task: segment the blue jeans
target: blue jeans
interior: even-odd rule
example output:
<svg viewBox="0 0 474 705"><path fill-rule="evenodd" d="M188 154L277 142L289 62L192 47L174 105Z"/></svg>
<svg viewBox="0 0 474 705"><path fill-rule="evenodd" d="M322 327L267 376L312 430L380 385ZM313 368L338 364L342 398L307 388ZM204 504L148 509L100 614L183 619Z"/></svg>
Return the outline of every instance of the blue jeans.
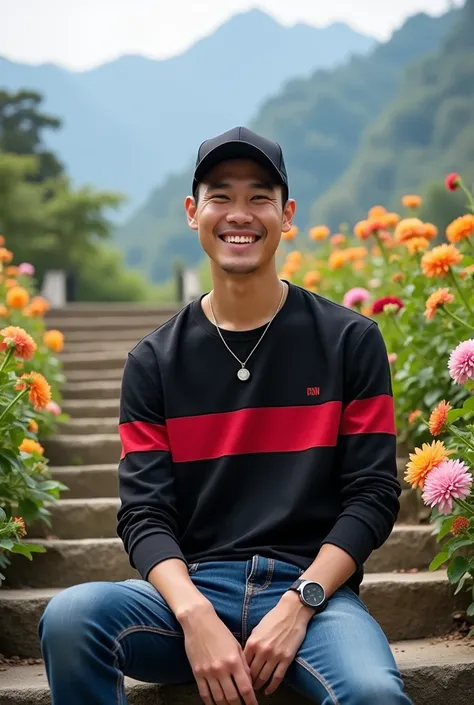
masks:
<svg viewBox="0 0 474 705"><path fill-rule="evenodd" d="M54 705L122 705L127 702L123 684L124 675L143 681L162 684L180 684L194 682L193 673L186 655L182 630L174 615L157 590L149 582L133 579L120 582L95 582L81 584L65 589L49 602L41 619L39 629L42 650ZM385 635L357 595L347 587L342 587L332 597L325 611L310 621L305 638L283 681L295 691L322 705L411 705ZM277 603L283 592L304 572L294 565L256 555L249 561L214 561L190 565L189 572L194 584L211 602L220 618L243 646L254 628Z"/></svg>

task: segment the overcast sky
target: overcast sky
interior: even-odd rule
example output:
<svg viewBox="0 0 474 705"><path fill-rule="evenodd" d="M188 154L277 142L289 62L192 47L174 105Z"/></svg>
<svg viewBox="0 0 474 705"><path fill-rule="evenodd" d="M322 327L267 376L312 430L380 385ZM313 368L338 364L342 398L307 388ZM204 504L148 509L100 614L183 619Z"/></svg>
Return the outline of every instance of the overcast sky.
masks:
<svg viewBox="0 0 474 705"><path fill-rule="evenodd" d="M407 16L423 10L436 16L452 5L464 5L464 0L371 0L261 0L257 2L242 0L0 0L0 55L19 61L34 63L51 61L76 70L89 68L123 54L141 54L155 58L164 58L181 52L199 38L211 32L234 13L258 7L268 12L285 25L301 21L320 27L335 21L345 21L355 29L382 39L389 37Z"/></svg>

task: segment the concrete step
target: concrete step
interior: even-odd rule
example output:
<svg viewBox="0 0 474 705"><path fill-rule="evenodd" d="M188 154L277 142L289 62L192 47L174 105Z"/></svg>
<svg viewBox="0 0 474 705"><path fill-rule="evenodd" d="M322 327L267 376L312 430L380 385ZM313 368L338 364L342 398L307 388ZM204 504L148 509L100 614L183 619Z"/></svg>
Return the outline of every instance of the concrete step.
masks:
<svg viewBox="0 0 474 705"><path fill-rule="evenodd" d="M115 497L118 493L118 489L117 485L118 481L117 470L118 463L113 464L77 466L56 466L51 468L54 479L60 481L70 489L61 495L66 499L79 499L106 498Z"/></svg>
<svg viewBox="0 0 474 705"><path fill-rule="evenodd" d="M423 639L391 643L391 648L402 676L407 694L415 705L471 705L474 688L473 647L466 641L446 641ZM50 705L49 689L43 665L8 667L0 676L0 705ZM202 705L202 700L195 684L164 686L139 682L127 677L125 681L128 705ZM259 705L308 705L308 700L297 694L283 683L272 696L257 694Z"/></svg>
<svg viewBox="0 0 474 705"><path fill-rule="evenodd" d="M118 415L113 417L93 418L72 418L60 426L60 431L66 435L94 435L95 433L106 434L110 434L117 433L118 425Z"/></svg>
<svg viewBox="0 0 474 705"><path fill-rule="evenodd" d="M87 382L73 382L65 383L62 388L62 394L64 399L85 400L90 400L95 403L95 399L119 399L121 387L121 380L109 380L105 381L97 380Z"/></svg>
<svg viewBox="0 0 474 705"><path fill-rule="evenodd" d="M117 331L117 337L121 337L125 332L129 333L133 331L133 336L136 330L145 330L151 332L169 320L169 316L164 316L160 314L148 314L144 315L129 315L125 316L119 315L90 316L56 317L50 316L47 322L48 328L58 328L65 334L71 331L77 332L86 330L91 331L96 331L100 334L101 331Z"/></svg>
<svg viewBox="0 0 474 705"><path fill-rule="evenodd" d="M60 358L63 368L64 373L66 377L71 370L94 370L123 369L126 359L126 353L122 350L107 350L103 351L99 351L83 353L71 352L62 352Z"/></svg>
<svg viewBox="0 0 474 705"><path fill-rule="evenodd" d="M63 399L62 408L71 418L99 418L105 417L109 418L115 415L118 419L119 411L119 395L115 398L107 399L95 399L92 403L90 399Z"/></svg>
<svg viewBox="0 0 474 705"><path fill-rule="evenodd" d="M390 641L440 636L456 627L455 615L465 610L469 602L467 594L463 592L454 597L454 588L449 584L445 571L438 571L434 573L424 573L399 575L390 573L365 576L360 595L370 613L379 623ZM39 657L40 653L36 630L40 618L49 600L61 590L55 589L29 589L17 590L1 589L0 594L0 651L4 656ZM472 656L474 661L474 650Z"/></svg>
<svg viewBox="0 0 474 705"><path fill-rule="evenodd" d="M123 375L123 366L115 368L116 367L101 369L93 369L67 370L65 374L66 382L86 382L109 381L114 381L121 380Z"/></svg>
<svg viewBox="0 0 474 705"><path fill-rule="evenodd" d="M91 485L89 498L72 498L69 492L63 492L62 499L55 503L48 503L47 507L51 512L51 529L44 524L29 525L28 530L29 536L46 538L52 536L62 539L111 538L116 537L117 511L119 507L117 466L111 466L110 474L112 478L107 484L112 490L109 496L98 496L93 493L96 483L92 471L87 473L89 482ZM418 517L408 514L414 505L411 498L416 496L413 492L402 497L402 507L408 506L401 514L415 525Z"/></svg>
<svg viewBox="0 0 474 705"><path fill-rule="evenodd" d="M133 317L140 316L147 316L172 317L179 309L178 305L167 306L158 306L152 303L116 302L93 303L81 302L70 303L66 306L61 308L51 308L45 316L49 323L49 319L69 319L90 317L91 318L113 316Z"/></svg>
<svg viewBox="0 0 474 705"><path fill-rule="evenodd" d="M67 434L61 434L43 441L46 456L50 461L50 466L79 465L93 465L118 463L121 447L118 432L89 435Z"/></svg>
<svg viewBox="0 0 474 705"><path fill-rule="evenodd" d="M46 548L46 553L36 554L33 561L29 561L18 555L12 555L11 565L5 569L6 584L12 588L31 587L66 587L80 582L100 580L121 580L138 575L130 565L128 557L119 538L62 539L39 539L35 542L42 545ZM396 525L391 535L385 544L371 555L365 565L366 573L417 570L426 570L437 551L438 547L431 526ZM29 536L30 541L35 537Z"/></svg>

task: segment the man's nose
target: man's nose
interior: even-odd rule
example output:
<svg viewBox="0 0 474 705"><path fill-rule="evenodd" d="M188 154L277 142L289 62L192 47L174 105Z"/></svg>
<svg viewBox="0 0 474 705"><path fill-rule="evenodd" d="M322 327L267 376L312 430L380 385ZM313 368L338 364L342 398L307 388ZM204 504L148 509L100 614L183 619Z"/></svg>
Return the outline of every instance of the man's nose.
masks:
<svg viewBox="0 0 474 705"><path fill-rule="evenodd" d="M232 222L241 225L247 224L253 221L253 216L246 207L242 206L234 206L229 212L226 217L227 222Z"/></svg>

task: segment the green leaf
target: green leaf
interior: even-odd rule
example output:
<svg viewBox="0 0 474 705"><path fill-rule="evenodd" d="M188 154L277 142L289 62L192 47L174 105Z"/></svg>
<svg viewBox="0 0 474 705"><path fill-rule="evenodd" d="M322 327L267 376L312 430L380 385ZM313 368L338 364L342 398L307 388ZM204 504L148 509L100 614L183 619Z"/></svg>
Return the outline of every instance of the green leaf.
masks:
<svg viewBox="0 0 474 705"><path fill-rule="evenodd" d="M467 616L474 616L474 602L470 604L466 612Z"/></svg>
<svg viewBox="0 0 474 705"><path fill-rule="evenodd" d="M32 553L45 553L46 551L45 546L40 546L33 544L26 544L18 542L14 544L12 550L11 548L12 553L20 554L26 556L30 560L32 560Z"/></svg>
<svg viewBox="0 0 474 705"><path fill-rule="evenodd" d="M448 423L452 423L464 416L464 410L462 409L451 409L447 414L447 421Z"/></svg>
<svg viewBox="0 0 474 705"><path fill-rule="evenodd" d="M448 552L444 551L439 553L434 557L429 566L429 571L433 571L440 567L441 565L449 559L449 557Z"/></svg>
<svg viewBox="0 0 474 705"><path fill-rule="evenodd" d="M454 558L448 568L447 575L448 573L448 578L451 583L455 583L459 581L467 571L469 567L469 562L466 558L458 556Z"/></svg>
<svg viewBox="0 0 474 705"><path fill-rule="evenodd" d="M0 522L6 522L7 520L7 516L5 512L1 507L0 510Z"/></svg>
<svg viewBox="0 0 474 705"><path fill-rule="evenodd" d="M438 534L438 541L445 537L451 531L452 525L455 519L455 517L449 517L442 522L439 533Z"/></svg>
<svg viewBox="0 0 474 705"><path fill-rule="evenodd" d="M469 411L474 411L474 396L472 396L465 400L464 404L463 405L463 410L466 411L471 412Z"/></svg>
<svg viewBox="0 0 474 705"><path fill-rule="evenodd" d="M474 538L460 538L449 545L448 552L450 558L455 551L464 546L474 545Z"/></svg>
<svg viewBox="0 0 474 705"><path fill-rule="evenodd" d="M14 542L10 539L0 539L0 548L6 549L7 550L11 550L14 545Z"/></svg>

